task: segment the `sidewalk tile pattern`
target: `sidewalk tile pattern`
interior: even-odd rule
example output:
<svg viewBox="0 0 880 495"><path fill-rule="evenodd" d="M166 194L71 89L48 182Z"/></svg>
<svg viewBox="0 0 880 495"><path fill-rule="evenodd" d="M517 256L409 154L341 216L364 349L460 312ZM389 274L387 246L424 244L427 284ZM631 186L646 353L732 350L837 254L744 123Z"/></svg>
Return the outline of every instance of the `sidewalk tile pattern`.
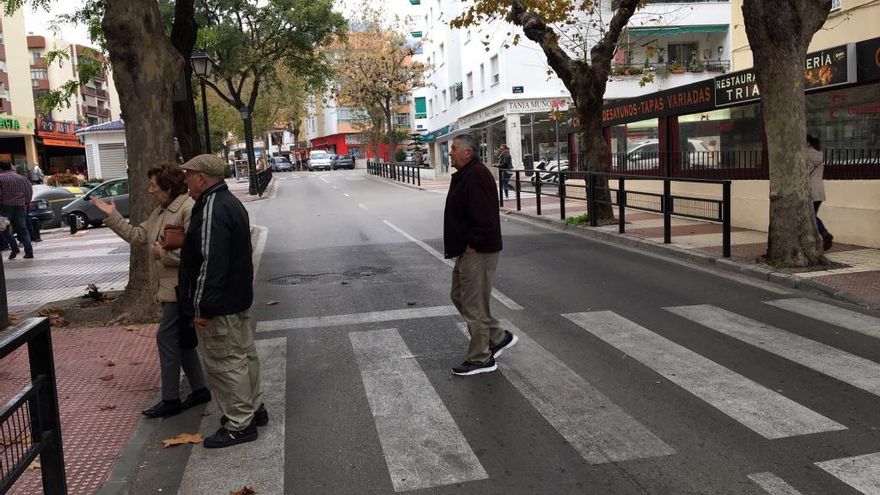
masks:
<svg viewBox="0 0 880 495"><path fill-rule="evenodd" d="M140 417L140 411L157 395L159 379L159 370L155 339L156 325L149 325L128 332L124 327L53 329L52 334L68 489L70 494L85 495L96 493L110 472L120 451L129 440ZM0 369L0 402L6 403L30 378L26 349L20 349L3 360ZM39 470L29 470L14 486L9 495L34 495L42 493L40 474ZM109 380L100 379L110 375L114 377Z"/></svg>

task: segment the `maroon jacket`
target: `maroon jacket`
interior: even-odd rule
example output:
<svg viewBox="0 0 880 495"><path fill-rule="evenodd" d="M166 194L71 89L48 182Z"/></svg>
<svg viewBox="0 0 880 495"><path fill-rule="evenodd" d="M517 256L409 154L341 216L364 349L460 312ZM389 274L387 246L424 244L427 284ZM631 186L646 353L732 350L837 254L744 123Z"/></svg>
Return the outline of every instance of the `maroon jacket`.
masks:
<svg viewBox="0 0 880 495"><path fill-rule="evenodd" d="M452 175L444 213L444 256L452 259L463 254L468 245L478 252L491 253L501 251L502 243L500 224L498 192L494 178L487 167L474 158L466 165Z"/></svg>

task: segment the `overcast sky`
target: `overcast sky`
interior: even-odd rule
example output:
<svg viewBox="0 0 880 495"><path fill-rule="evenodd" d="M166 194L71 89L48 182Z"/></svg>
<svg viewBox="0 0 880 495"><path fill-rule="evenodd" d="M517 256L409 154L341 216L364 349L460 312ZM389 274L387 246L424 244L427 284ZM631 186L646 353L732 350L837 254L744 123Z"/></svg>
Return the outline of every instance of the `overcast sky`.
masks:
<svg viewBox="0 0 880 495"><path fill-rule="evenodd" d="M72 43L87 45L91 45L86 28L80 25L62 25L55 22L56 17L61 14L73 12L83 5L83 0L55 0L49 12L41 11L35 12L28 6L24 7L25 22L27 31L39 35L52 36L60 38ZM350 17L352 13L362 8L365 3L376 5L384 5L386 11L403 16L407 15L414 10L407 0L335 0L336 10L342 12L346 17ZM53 27L60 28L57 34L52 32Z"/></svg>
<svg viewBox="0 0 880 495"><path fill-rule="evenodd" d="M60 1L56 0L53 4L50 12L32 10L29 5L24 7L24 11L26 30L38 35L57 37L76 44L88 45L92 44L88 37L87 29L83 26L77 25L58 24L55 20L58 15L74 12L83 5L83 0L68 0ZM59 29L57 33L52 33L53 26Z"/></svg>

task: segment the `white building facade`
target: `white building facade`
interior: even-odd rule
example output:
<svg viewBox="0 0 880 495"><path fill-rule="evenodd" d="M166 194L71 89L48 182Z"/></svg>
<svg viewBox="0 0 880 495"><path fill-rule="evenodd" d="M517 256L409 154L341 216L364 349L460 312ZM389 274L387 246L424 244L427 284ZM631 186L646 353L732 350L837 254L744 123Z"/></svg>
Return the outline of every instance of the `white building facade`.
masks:
<svg viewBox="0 0 880 495"><path fill-rule="evenodd" d="M424 87L415 91L415 128L425 130L432 165L443 172L449 169L448 153L452 138L464 132L473 134L481 144L480 159L487 164L496 164L500 144L508 144L515 168L529 168L538 161L566 160L569 155L568 109L571 104L570 92L550 70L543 52L537 44L527 39L520 28L498 21L464 29L450 29L449 22L462 12L466 4L458 0L408 0L412 7L410 19L413 32L420 34L423 44L419 59L432 67ZM630 98L709 78L730 68L730 31L731 7L728 1L649 1L645 9L633 16L619 43L606 93L606 100ZM610 22L614 1L602 0L600 22ZM641 86L640 81L650 75L654 81ZM519 33L520 44L511 44L512 38Z"/></svg>

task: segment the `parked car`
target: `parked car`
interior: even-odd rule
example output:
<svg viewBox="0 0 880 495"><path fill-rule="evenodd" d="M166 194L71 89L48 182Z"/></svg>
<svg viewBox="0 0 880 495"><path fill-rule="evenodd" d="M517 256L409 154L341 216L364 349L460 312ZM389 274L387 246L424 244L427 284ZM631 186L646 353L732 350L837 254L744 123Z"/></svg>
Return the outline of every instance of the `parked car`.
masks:
<svg viewBox="0 0 880 495"><path fill-rule="evenodd" d="M30 215L40 220L41 228L56 228L62 226L62 208L77 199L77 196L67 188L63 187L54 187L46 185L33 185L33 197L28 211Z"/></svg>
<svg viewBox="0 0 880 495"><path fill-rule="evenodd" d="M287 172L293 170L293 166L289 159L285 157L281 156L276 156L271 158L271 170L274 172Z"/></svg>
<svg viewBox="0 0 880 495"><path fill-rule="evenodd" d="M117 211L124 217L129 217L129 186L127 178L120 178L106 181L88 192L83 196L66 205L61 211L63 221L68 224L72 215L78 229L83 229L89 226L99 227L107 216L91 203L91 198L96 197L110 203L111 199L115 202Z"/></svg>
<svg viewBox="0 0 880 495"><path fill-rule="evenodd" d="M631 170L648 170L660 167L659 139L648 139L633 143L630 149L625 153L627 168ZM705 144L701 139L687 139L687 153L682 156L682 167L697 167L704 168L711 167L716 164L715 155ZM613 153L612 158L612 165L614 170L618 170L618 163L621 159L620 153Z"/></svg>
<svg viewBox="0 0 880 495"><path fill-rule="evenodd" d="M325 151L319 150L310 151L308 166L309 170L313 171L316 170L332 170L332 162L330 158L330 154Z"/></svg>
<svg viewBox="0 0 880 495"><path fill-rule="evenodd" d="M333 170L340 169L349 169L353 170L355 168L355 164L354 160L352 156L348 154L343 154L339 155L332 155L336 157L332 159L331 163Z"/></svg>

